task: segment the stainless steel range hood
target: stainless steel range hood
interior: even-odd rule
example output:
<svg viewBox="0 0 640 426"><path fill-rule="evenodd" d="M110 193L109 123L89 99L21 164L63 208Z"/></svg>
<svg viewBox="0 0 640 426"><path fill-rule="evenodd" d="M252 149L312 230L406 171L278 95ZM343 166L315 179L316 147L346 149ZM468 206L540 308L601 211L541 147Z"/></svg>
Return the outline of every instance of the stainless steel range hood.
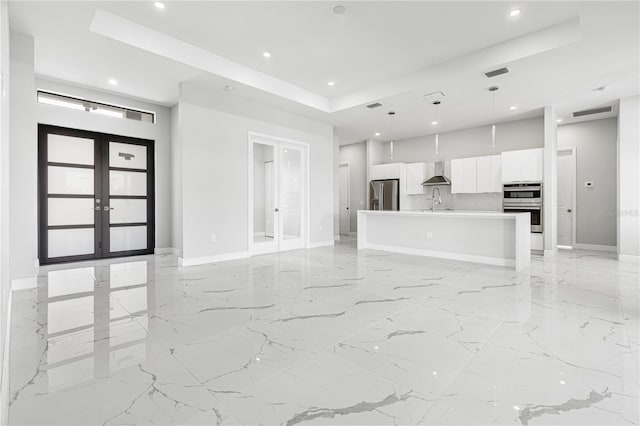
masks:
<svg viewBox="0 0 640 426"><path fill-rule="evenodd" d="M451 183L449 179L444 175L444 162L440 161L435 163L434 176L433 176L422 183L423 186L446 185L450 185Z"/></svg>

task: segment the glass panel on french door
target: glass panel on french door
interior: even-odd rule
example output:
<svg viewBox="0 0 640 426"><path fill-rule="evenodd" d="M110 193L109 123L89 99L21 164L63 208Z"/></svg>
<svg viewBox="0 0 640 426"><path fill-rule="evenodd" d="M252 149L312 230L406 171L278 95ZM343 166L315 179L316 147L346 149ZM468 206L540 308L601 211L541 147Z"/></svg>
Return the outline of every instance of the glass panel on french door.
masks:
<svg viewBox="0 0 640 426"><path fill-rule="evenodd" d="M301 237L302 221L303 188L302 169L302 151L294 148L286 147L282 149L281 161L281 206L280 211L282 223L282 240L297 239Z"/></svg>
<svg viewBox="0 0 640 426"><path fill-rule="evenodd" d="M136 172L112 170L109 173L110 191L110 195L125 196L147 196L147 174L144 172Z"/></svg>
<svg viewBox="0 0 640 426"><path fill-rule="evenodd" d="M48 226L88 225L92 225L95 223L94 198L48 198Z"/></svg>
<svg viewBox="0 0 640 426"><path fill-rule="evenodd" d="M120 227L110 227L110 251L115 252L137 250L142 250L147 248L147 226L140 226Z"/></svg>
<svg viewBox="0 0 640 426"><path fill-rule="evenodd" d="M109 163L110 167L114 167L134 169L145 170L147 169L147 146L124 143L111 142L109 144Z"/></svg>
<svg viewBox="0 0 640 426"><path fill-rule="evenodd" d="M275 176L274 164L275 146L258 143L253 143L253 213L254 243L274 243L276 228L276 199L275 201L277 180Z"/></svg>
<svg viewBox="0 0 640 426"><path fill-rule="evenodd" d="M48 166L48 194L55 194L78 195L94 195L94 169L84 168L68 167Z"/></svg>
<svg viewBox="0 0 640 426"><path fill-rule="evenodd" d="M92 139L67 136L55 134L48 134L48 162L84 165L94 165L95 156L94 153L94 140Z"/></svg>
<svg viewBox="0 0 640 426"><path fill-rule="evenodd" d="M94 227L90 228L70 229L54 229L48 231L48 258L93 254L95 250L94 241Z"/></svg>
<svg viewBox="0 0 640 426"><path fill-rule="evenodd" d="M110 223L113 224L141 223L147 223L147 199L111 199L110 204Z"/></svg>

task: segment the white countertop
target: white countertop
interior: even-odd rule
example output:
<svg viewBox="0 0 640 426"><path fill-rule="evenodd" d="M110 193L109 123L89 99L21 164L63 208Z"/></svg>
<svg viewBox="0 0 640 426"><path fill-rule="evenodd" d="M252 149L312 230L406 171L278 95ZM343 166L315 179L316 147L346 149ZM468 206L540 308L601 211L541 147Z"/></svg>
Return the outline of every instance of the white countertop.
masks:
<svg viewBox="0 0 640 426"><path fill-rule="evenodd" d="M478 211L446 210L437 210L434 212L430 210L424 211L391 211L369 210L358 210L359 213L375 215L404 216L415 216L448 217L482 218L487 218L504 219L521 217L529 213L508 213L492 211Z"/></svg>

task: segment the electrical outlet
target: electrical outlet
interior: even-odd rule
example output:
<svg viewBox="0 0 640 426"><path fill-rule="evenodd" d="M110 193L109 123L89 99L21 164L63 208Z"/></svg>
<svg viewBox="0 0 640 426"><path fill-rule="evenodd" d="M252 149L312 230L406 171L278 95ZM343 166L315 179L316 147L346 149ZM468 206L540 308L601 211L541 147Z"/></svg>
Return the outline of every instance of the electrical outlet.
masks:
<svg viewBox="0 0 640 426"><path fill-rule="evenodd" d="M429 239L433 238L433 233L430 231L429 230L426 234L426 238Z"/></svg>
<svg viewBox="0 0 640 426"><path fill-rule="evenodd" d="M210 238L211 240L211 242L216 242L217 240L217 235L215 234L211 234Z"/></svg>

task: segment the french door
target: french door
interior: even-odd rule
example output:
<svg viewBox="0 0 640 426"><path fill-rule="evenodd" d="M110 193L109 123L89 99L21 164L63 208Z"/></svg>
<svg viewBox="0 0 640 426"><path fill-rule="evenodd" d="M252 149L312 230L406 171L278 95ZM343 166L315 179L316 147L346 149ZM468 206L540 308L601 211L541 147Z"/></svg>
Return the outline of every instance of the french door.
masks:
<svg viewBox="0 0 640 426"><path fill-rule="evenodd" d="M153 253L155 245L154 180L154 150L153 141L39 124L39 258L41 264L46 264Z"/></svg>
<svg viewBox="0 0 640 426"><path fill-rule="evenodd" d="M290 143L254 136L252 144L252 199L253 203L251 227L253 232L250 244L252 254L257 254L304 248L306 235L306 147L300 144Z"/></svg>

